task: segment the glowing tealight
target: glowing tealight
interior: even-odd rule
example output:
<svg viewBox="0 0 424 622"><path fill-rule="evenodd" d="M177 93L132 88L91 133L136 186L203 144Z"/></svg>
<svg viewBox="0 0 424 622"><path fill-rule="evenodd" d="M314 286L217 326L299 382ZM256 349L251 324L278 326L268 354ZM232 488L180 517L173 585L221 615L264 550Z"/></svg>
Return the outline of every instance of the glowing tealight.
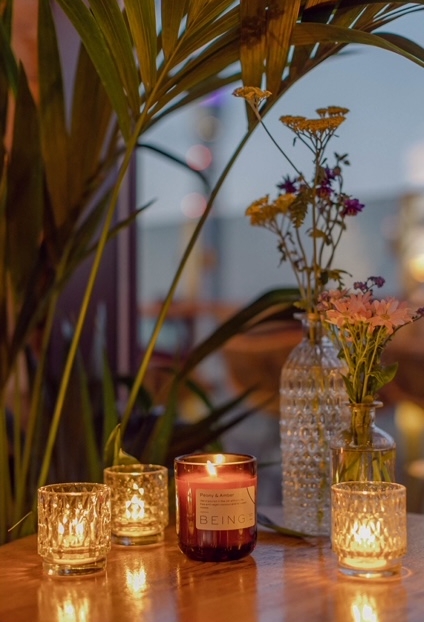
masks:
<svg viewBox="0 0 424 622"><path fill-rule="evenodd" d="M375 536L373 536L369 527L364 525L361 525L358 530L355 534L355 538L357 542L361 543L365 543L368 545L375 542Z"/></svg>
<svg viewBox="0 0 424 622"><path fill-rule="evenodd" d="M383 482L344 482L332 486L332 544L339 561L339 570L345 574L369 578L377 578L399 574L401 566L401 559L406 552L406 488L399 484Z"/></svg>
<svg viewBox="0 0 424 622"><path fill-rule="evenodd" d="M127 519L138 520L143 519L145 515L145 502L135 495L131 499L125 503L126 509L125 515Z"/></svg>
<svg viewBox="0 0 424 622"><path fill-rule="evenodd" d="M90 574L104 570L106 565L106 557L111 547L111 526L110 489L102 484L78 483L65 483L45 486L38 489L38 552L43 560L43 571L50 575L66 576Z"/></svg>
<svg viewBox="0 0 424 622"><path fill-rule="evenodd" d="M105 483L111 487L112 513L112 539L114 543L124 545L137 545L152 544L163 541L165 528L168 523L168 473L167 468L161 465L152 465L135 464L131 465L116 465L105 469L104 474Z"/></svg>

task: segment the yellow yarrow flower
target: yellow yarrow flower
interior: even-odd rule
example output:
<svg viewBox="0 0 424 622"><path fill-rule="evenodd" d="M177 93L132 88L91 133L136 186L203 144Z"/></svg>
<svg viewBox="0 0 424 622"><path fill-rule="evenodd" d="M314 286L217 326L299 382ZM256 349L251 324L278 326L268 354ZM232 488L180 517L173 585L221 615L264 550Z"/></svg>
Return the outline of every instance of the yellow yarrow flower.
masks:
<svg viewBox="0 0 424 622"><path fill-rule="evenodd" d="M349 109L343 107L335 106L330 106L326 108L321 108L316 110L317 114L322 117L329 116L345 116L349 113Z"/></svg>
<svg viewBox="0 0 424 622"><path fill-rule="evenodd" d="M278 197L274 202L270 203L268 195L254 202L247 208L245 213L250 219L250 224L254 226L266 226L275 221L277 216L287 214L291 205L296 197L294 194L286 194Z"/></svg>
<svg viewBox="0 0 424 622"><path fill-rule="evenodd" d="M257 87L246 86L238 88L233 91L233 96L244 98L253 110L258 119L260 119L259 108L266 99L272 95L271 91L263 90Z"/></svg>
<svg viewBox="0 0 424 622"><path fill-rule="evenodd" d="M304 117L284 116L280 117L280 121L295 133L300 134L308 135L309 137L321 135L329 132L334 133L337 128L344 122L346 117L340 114L338 115L334 115L327 117L322 117L314 119L308 119Z"/></svg>

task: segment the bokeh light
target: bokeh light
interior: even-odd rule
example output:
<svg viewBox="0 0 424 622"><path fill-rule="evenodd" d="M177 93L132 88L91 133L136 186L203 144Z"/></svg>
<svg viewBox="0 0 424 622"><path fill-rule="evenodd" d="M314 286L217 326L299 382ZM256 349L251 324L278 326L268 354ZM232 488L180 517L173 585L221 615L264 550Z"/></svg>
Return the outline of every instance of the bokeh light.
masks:
<svg viewBox="0 0 424 622"><path fill-rule="evenodd" d="M186 161L191 168L195 170L200 171L204 170L208 168L212 162L212 154L211 150L207 147L203 145L199 144L195 144L188 149L186 153Z"/></svg>
<svg viewBox="0 0 424 622"><path fill-rule="evenodd" d="M206 199L202 194L198 193L190 193L185 195L181 201L181 210L184 215L188 218L193 218L193 219L201 217L201 216L206 208L207 203Z"/></svg>

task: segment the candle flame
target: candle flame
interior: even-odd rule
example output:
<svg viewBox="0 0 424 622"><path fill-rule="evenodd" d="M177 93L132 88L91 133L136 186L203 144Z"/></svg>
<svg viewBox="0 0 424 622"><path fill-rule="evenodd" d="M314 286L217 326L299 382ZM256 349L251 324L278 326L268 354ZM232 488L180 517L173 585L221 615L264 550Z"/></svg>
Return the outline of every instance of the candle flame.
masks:
<svg viewBox="0 0 424 622"><path fill-rule="evenodd" d="M215 466L212 462L208 460L206 464L206 469L209 475L214 477L217 476L217 470Z"/></svg>
<svg viewBox="0 0 424 622"><path fill-rule="evenodd" d="M63 522L59 521L57 527L57 532L60 539L64 545L72 547L77 546L82 546L86 537L86 528L84 520L80 520L76 517L69 521L65 515Z"/></svg>
<svg viewBox="0 0 424 622"><path fill-rule="evenodd" d="M137 520L145 518L145 502L136 495L133 495L130 501L127 501L125 505L126 509L125 515L127 519Z"/></svg>
<svg viewBox="0 0 424 622"><path fill-rule="evenodd" d="M370 526L364 524L360 524L356 523L354 530L354 538L357 543L370 546L376 543L376 535L370 527Z"/></svg>
<svg viewBox="0 0 424 622"><path fill-rule="evenodd" d="M217 476L217 470L215 465L225 464L225 456L222 454L217 454L214 458L214 463L207 459L206 465L206 469L209 475L213 476Z"/></svg>

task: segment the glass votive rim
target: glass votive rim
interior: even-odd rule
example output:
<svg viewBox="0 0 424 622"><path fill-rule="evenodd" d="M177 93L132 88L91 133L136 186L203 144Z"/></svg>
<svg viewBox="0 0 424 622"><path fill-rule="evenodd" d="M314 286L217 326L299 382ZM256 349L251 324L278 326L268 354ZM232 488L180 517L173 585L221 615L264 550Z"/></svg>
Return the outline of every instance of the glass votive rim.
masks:
<svg viewBox="0 0 424 622"><path fill-rule="evenodd" d="M37 550L43 561L43 572L49 576L68 577L79 576L101 572L106 568L107 556L111 548L111 536L110 523L111 517L110 494L110 487L103 483L91 482L65 482L48 484L38 488L38 519ZM84 512L81 519L87 519L87 513L86 502L91 499L90 518L87 522L90 526L89 533L84 534L84 542L72 544L64 541L71 536L62 535L64 539L58 538L59 526L69 523L69 514ZM53 504L56 514L45 513L41 508L46 501ZM85 510L79 506L72 509L73 505L84 499ZM58 525L58 532L51 528L54 523ZM92 527L96 523L96 530Z"/></svg>
<svg viewBox="0 0 424 622"><path fill-rule="evenodd" d="M256 457L250 454L236 453L217 453L205 453L187 454L176 457L174 460L174 465L181 465L197 467L201 467L211 463L218 468L223 468L233 466L251 464L256 466Z"/></svg>
<svg viewBox="0 0 424 622"><path fill-rule="evenodd" d="M112 543L125 546L141 546L157 544L163 542L165 537L165 529L169 523L168 486L168 468L163 465L148 463L135 463L109 466L104 468L104 479L111 489L112 535ZM143 488L141 494L137 485L151 481L151 485ZM135 513L131 511L129 504L133 502ZM145 502L148 504L146 509Z"/></svg>
<svg viewBox="0 0 424 622"><path fill-rule="evenodd" d="M155 473L163 473L168 472L168 468L164 466L150 463L142 463L138 464L126 464L109 466L104 468L104 473L117 474L132 474L134 475L148 473L154 474Z"/></svg>
<svg viewBox="0 0 424 622"><path fill-rule="evenodd" d="M399 575L401 571L402 559L407 549L406 486L395 482L364 481L337 482L331 486L332 527L331 534L332 547L338 558L339 571L344 575L362 578L379 579ZM342 500L346 507L340 507Z"/></svg>

